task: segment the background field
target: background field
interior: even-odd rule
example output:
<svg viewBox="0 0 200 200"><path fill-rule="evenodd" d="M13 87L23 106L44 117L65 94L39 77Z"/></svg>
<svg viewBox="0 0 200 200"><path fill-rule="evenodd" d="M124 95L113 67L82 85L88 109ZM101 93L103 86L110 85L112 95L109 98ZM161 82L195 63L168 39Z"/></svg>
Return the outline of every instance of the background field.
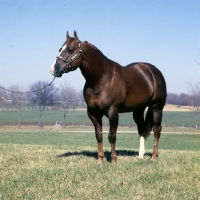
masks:
<svg viewBox="0 0 200 200"><path fill-rule="evenodd" d="M117 147L118 161L116 165L111 165L110 160L110 147L107 138L107 131L105 128L104 141L105 158L103 164L97 164L96 140L92 130L73 128L30 128L6 128L0 128L0 195L1 199L102 199L185 199L198 199L200 196L200 137L198 133L186 132L182 134L178 133L163 133L160 142L160 152L158 160L154 162L151 160L151 156L153 144L153 134L146 140L146 151L145 158L141 160L137 158L139 138L134 128L127 128L120 127L117 137Z"/></svg>
<svg viewBox="0 0 200 200"><path fill-rule="evenodd" d="M188 112L188 110L187 109L177 108L173 108L173 110L170 106L170 111L165 110L163 114L163 126L170 127L194 127L196 123L196 118L193 112ZM71 127L73 123L76 126L92 126L92 124L87 115L86 110L76 110L75 109L74 114L72 110L68 110L66 116L66 124ZM64 111L62 110L43 110L42 113L42 125L44 126L51 125L55 125L57 121L58 124L62 124L63 120L63 115ZM39 111L37 110L22 110L21 113L21 125L30 125L28 126L34 125L38 126L39 116ZM11 125L18 125L18 112L13 110L6 110L8 111L2 110L4 111L0 111L0 126ZM136 125L133 120L132 115L132 113L124 113L119 115L119 125L122 126L126 126L131 127ZM108 126L108 119L104 117L103 122L104 126Z"/></svg>

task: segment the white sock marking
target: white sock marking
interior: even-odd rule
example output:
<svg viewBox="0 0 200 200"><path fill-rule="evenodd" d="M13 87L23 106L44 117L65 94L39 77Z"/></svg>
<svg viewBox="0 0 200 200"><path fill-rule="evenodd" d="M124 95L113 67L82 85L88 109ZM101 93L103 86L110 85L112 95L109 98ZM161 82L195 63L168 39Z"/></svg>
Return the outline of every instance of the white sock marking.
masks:
<svg viewBox="0 0 200 200"><path fill-rule="evenodd" d="M140 136L140 146L139 153L139 157L142 158L144 157L145 149L145 140L143 136Z"/></svg>

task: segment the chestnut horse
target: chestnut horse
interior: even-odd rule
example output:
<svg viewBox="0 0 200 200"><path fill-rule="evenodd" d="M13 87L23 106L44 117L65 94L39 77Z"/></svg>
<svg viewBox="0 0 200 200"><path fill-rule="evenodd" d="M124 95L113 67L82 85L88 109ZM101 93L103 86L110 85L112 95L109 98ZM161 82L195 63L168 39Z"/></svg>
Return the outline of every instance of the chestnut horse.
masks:
<svg viewBox="0 0 200 200"><path fill-rule="evenodd" d="M123 67L117 63L109 59L95 46L87 42L81 42L78 37L76 31L74 31L74 37L70 37L67 32L66 37L66 41L58 52L60 52L50 70L53 76L57 77L61 77L63 73L67 73L75 70L79 68L86 81L83 92L87 107L87 112L89 117L94 125L96 138L98 146L98 161L102 162L104 155L103 147L102 143L103 139L102 128L102 118L104 115L109 119L110 127L108 137L111 147L111 159L112 163L116 163L117 157L115 148L117 127L118 127L119 113L128 112L133 112L133 118L137 125L138 132L140 136L140 142L139 157L143 158L145 151L145 140L149 135L153 127L155 140L152 157L155 160L158 156L158 146L161 130L162 113L166 99L166 85L165 80L161 72L154 66L148 63L133 63ZM144 112L148 106L148 109L144 120Z"/></svg>

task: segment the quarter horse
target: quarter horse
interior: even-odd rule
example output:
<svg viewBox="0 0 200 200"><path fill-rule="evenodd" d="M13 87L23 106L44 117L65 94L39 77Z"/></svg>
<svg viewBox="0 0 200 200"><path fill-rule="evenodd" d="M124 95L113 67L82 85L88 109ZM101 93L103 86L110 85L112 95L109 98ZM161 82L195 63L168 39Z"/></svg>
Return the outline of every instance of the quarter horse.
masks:
<svg viewBox="0 0 200 200"><path fill-rule="evenodd" d="M74 37L70 37L67 31L66 41L60 49L56 60L50 69L53 76L57 77L61 77L63 73L67 73L76 70L78 67L85 79L85 85L83 91L84 98L87 105L87 113L94 126L96 138L98 146L98 161L102 162L104 155L103 147L102 118L105 115L109 120L110 127L108 137L111 147L111 162L114 163L117 161L117 156L115 148L117 127L118 127L119 113L128 112L133 112L133 118L137 125L138 132L140 136L140 142L139 157L143 158L145 151L145 140L153 129L155 138L152 159L156 159L158 156L158 145L161 132L162 113L166 99L166 85L165 80L161 72L154 66L148 63L133 63L123 67L117 63L109 59L96 47L86 41L85 42L81 42L78 37L76 31L74 31ZM145 109L148 107L145 118L144 116Z"/></svg>

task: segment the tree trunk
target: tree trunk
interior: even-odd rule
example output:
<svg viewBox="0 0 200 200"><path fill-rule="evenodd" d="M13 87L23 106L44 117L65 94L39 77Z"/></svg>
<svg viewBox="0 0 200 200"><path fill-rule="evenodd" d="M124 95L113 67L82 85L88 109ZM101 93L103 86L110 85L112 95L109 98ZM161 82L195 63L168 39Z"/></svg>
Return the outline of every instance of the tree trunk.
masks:
<svg viewBox="0 0 200 200"><path fill-rule="evenodd" d="M73 118L72 125L74 128L74 110L76 109L73 109Z"/></svg>
<svg viewBox="0 0 200 200"><path fill-rule="evenodd" d="M42 126L41 122L42 114L42 109L40 105L39 110L39 125L40 129Z"/></svg>
<svg viewBox="0 0 200 200"><path fill-rule="evenodd" d="M198 107L194 106L194 113L196 117L196 125L195 126L197 130L199 126L199 124L198 126L199 122L199 111Z"/></svg>
<svg viewBox="0 0 200 200"><path fill-rule="evenodd" d="M63 127L66 127L66 120L65 122L66 114L67 110L65 109L63 116Z"/></svg>
<svg viewBox="0 0 200 200"><path fill-rule="evenodd" d="M21 115L20 108L18 108L18 126L21 127Z"/></svg>

